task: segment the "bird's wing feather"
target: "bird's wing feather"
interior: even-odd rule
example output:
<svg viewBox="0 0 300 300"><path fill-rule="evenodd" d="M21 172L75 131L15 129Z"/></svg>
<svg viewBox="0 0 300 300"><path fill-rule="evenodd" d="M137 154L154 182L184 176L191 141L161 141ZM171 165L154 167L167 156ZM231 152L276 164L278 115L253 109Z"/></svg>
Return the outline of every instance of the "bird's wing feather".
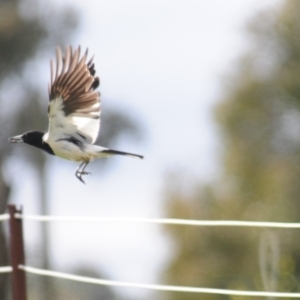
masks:
<svg viewBox="0 0 300 300"><path fill-rule="evenodd" d="M49 129L48 136L59 136L63 135L67 136L71 135L85 142L93 144L96 140L100 129L100 94L94 90L99 86L99 78L95 76L95 71L92 57L87 63L87 50L80 60L80 46L73 52L70 46L66 48L64 57L59 46L56 51L56 65L51 59L51 82L49 85L49 96L50 102L48 111L49 117Z"/></svg>

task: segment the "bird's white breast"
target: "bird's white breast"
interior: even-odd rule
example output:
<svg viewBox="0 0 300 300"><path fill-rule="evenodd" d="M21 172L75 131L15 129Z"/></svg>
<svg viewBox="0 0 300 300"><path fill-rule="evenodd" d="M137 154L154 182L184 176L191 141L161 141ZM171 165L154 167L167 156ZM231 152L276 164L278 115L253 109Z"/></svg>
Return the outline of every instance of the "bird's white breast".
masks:
<svg viewBox="0 0 300 300"><path fill-rule="evenodd" d="M52 149L56 156L58 156L62 158L74 161L87 161L91 159L91 157L82 149L75 144L66 140L61 140L57 139L59 140L48 140L47 144L48 143Z"/></svg>

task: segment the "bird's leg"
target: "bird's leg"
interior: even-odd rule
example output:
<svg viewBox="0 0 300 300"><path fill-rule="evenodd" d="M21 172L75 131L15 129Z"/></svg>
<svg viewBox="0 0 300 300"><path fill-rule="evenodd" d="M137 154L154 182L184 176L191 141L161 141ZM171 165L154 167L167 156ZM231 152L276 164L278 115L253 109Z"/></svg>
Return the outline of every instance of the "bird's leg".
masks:
<svg viewBox="0 0 300 300"><path fill-rule="evenodd" d="M80 170L81 168L86 162L82 162L76 170L75 172L75 176L83 183L85 184L85 183L82 178L81 175L82 175Z"/></svg>
<svg viewBox="0 0 300 300"><path fill-rule="evenodd" d="M87 175L92 173L85 171L84 171L87 166L89 163L89 161L88 161L86 162L85 163L85 164L82 169L81 172L82 175Z"/></svg>
<svg viewBox="0 0 300 300"><path fill-rule="evenodd" d="M75 173L75 175L81 182L85 184L84 180L82 179L82 175L87 175L91 173L84 171L86 167L89 163L89 161L85 161L80 164L80 165L77 169Z"/></svg>

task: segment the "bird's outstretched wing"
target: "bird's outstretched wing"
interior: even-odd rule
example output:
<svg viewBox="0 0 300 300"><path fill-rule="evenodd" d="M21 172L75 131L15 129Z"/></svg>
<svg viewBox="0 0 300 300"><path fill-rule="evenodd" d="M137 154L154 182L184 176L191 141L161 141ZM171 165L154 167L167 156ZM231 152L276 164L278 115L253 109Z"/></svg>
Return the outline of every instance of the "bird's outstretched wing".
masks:
<svg viewBox="0 0 300 300"><path fill-rule="evenodd" d="M93 57L87 62L88 49L80 59L80 45L74 52L70 46L68 46L63 56L60 46L56 50L56 65L51 59L51 82L49 85L49 96L50 102L48 110L49 118L49 128L48 137L73 137L84 142L93 144L96 140L100 129L100 94L94 90L99 86L99 78L95 76L95 71L93 61Z"/></svg>

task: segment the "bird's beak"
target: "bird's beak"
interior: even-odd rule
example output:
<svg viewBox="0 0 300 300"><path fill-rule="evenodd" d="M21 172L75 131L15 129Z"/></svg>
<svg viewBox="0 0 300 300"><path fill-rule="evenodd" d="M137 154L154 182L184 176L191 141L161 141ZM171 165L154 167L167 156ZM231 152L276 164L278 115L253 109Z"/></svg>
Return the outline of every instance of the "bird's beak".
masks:
<svg viewBox="0 0 300 300"><path fill-rule="evenodd" d="M23 143L24 142L22 136L24 135L19 135L17 136L16 136L9 138L9 141L12 143Z"/></svg>

